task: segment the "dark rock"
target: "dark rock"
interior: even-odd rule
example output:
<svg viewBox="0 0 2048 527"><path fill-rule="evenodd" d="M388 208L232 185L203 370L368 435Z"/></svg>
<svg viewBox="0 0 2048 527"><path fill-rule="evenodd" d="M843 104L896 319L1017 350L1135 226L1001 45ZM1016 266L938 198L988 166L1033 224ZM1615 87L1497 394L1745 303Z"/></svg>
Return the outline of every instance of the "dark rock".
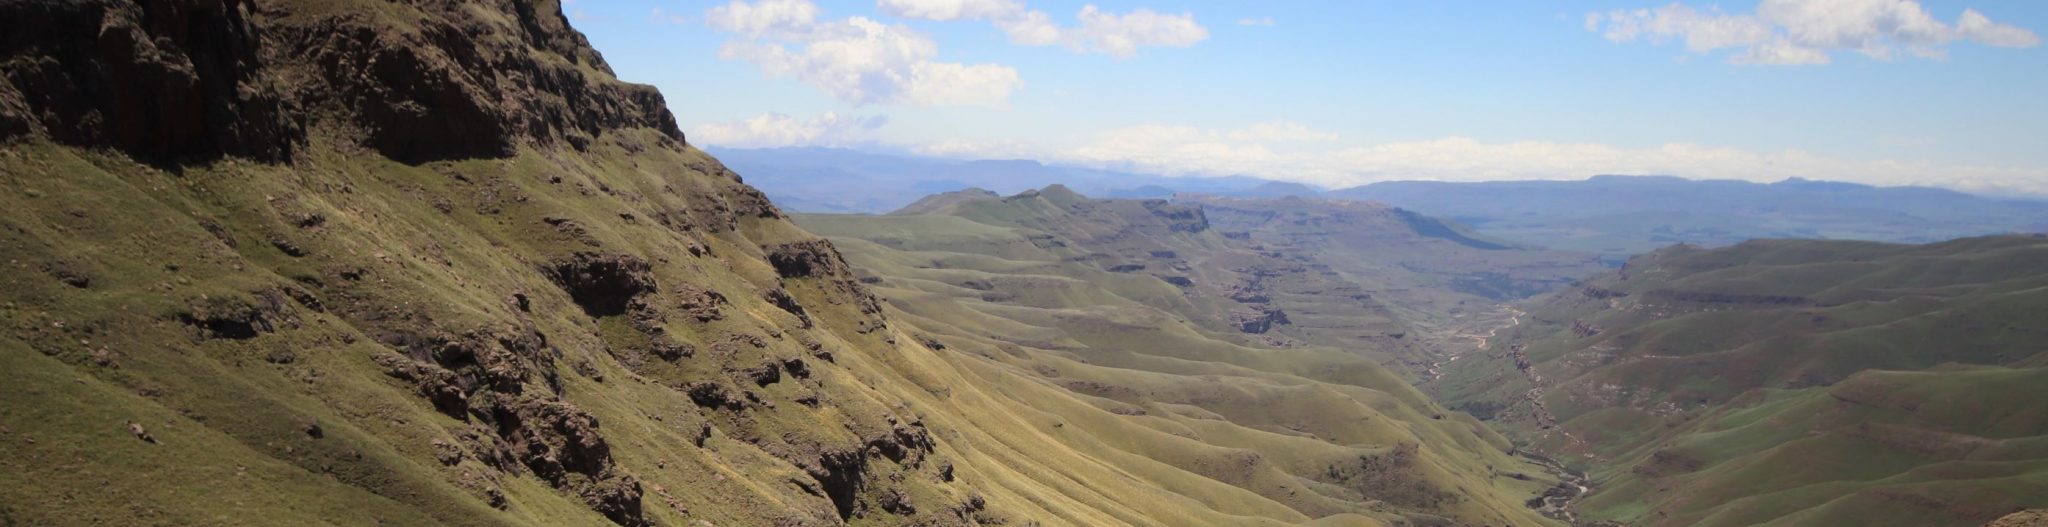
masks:
<svg viewBox="0 0 2048 527"><path fill-rule="evenodd" d="M785 278L799 278L819 276L846 276L851 274L851 270L831 244L824 240L809 240L779 245L769 248L767 252L768 259L779 275Z"/></svg>
<svg viewBox="0 0 2048 527"><path fill-rule="evenodd" d="M700 322L706 322L723 319L724 316L720 308L728 303L728 299L719 292L695 284L683 283L676 288L675 293L679 298L679 307L687 314Z"/></svg>
<svg viewBox="0 0 2048 527"><path fill-rule="evenodd" d="M763 299L779 308L796 316L804 328L812 328L812 321L808 313L786 289L778 287L773 289L763 290L762 295Z"/></svg>
<svg viewBox="0 0 2048 527"><path fill-rule="evenodd" d="M591 316L598 317L624 314L635 297L655 291L655 286L648 262L629 255L602 255L590 253L577 253L573 258L543 266L542 272L571 296L572 300Z"/></svg>
<svg viewBox="0 0 2048 527"><path fill-rule="evenodd" d="M27 112L0 129L4 135L41 131L58 142L83 146L109 146L139 159L162 164L237 156L269 161L286 160L305 136L303 124L293 119L297 111L266 73L260 57L267 29L248 18L252 2L240 0L153 0L141 1L92 0L57 2L0 2L0 20L10 21L0 46L0 98L20 98L5 104Z"/></svg>

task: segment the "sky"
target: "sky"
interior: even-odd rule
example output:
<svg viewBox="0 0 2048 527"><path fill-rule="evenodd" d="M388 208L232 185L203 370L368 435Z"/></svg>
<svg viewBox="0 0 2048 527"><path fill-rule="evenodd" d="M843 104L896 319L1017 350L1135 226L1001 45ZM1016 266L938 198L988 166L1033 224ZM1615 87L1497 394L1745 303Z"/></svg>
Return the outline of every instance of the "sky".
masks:
<svg viewBox="0 0 2048 527"><path fill-rule="evenodd" d="M734 148L816 146L873 149L968 159L1032 159L1049 163L1186 176L1248 175L1335 188L1386 180L1578 179L1597 174L1667 174L1694 178L1772 181L1798 177L1889 185L1931 185L1985 193L2048 194L2048 1L1803 0L1634 2L1598 1L1341 2L956 0L566 0L564 10L623 79L658 86L693 144Z"/></svg>

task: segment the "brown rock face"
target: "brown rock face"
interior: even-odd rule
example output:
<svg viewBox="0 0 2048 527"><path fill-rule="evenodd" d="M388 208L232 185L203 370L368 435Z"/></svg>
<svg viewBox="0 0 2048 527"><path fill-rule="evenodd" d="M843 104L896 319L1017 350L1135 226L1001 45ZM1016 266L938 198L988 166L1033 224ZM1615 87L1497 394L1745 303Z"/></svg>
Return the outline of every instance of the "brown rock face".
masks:
<svg viewBox="0 0 2048 527"><path fill-rule="evenodd" d="M263 44L259 28L250 21L251 3L240 0L183 0L42 2L13 0L0 2L0 20L5 20L0 36L0 96L0 139L40 131L57 141L71 144L112 147L151 162L179 162L233 156L275 161L287 157L306 135L291 103L266 74L261 55Z"/></svg>
<svg viewBox="0 0 2048 527"><path fill-rule="evenodd" d="M1276 325L1283 325L1291 323L1282 309L1255 306L1251 308L1232 310L1231 315L1231 322L1239 328L1243 333L1260 334L1268 332Z"/></svg>
<svg viewBox="0 0 2048 527"><path fill-rule="evenodd" d="M611 80L609 68L580 34L569 27L556 2L418 0L400 1L424 15L400 25L377 15L287 0L180 0L45 2L0 0L0 18L9 25L0 40L0 139L39 133L66 144L112 147L144 160L160 163L200 162L228 155L270 161L287 159L306 140L308 127L333 126L387 157L407 163L509 155L522 143L588 145L596 136L620 128L652 128L679 142L684 138L658 92L650 87ZM477 17L468 12L480 3L507 16ZM606 73L605 78L586 74L585 68Z"/></svg>
<svg viewBox="0 0 2048 527"><path fill-rule="evenodd" d="M2039 509L2016 512L1985 524L1987 527L2035 527L2048 526L2048 509Z"/></svg>

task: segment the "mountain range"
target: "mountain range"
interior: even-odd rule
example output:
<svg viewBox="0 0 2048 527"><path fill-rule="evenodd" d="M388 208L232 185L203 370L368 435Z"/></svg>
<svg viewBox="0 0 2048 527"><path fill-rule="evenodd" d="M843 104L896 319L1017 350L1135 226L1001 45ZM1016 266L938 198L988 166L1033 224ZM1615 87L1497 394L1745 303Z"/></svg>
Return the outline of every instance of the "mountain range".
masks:
<svg viewBox="0 0 2048 527"><path fill-rule="evenodd" d="M1007 194L1059 183L1088 196L1115 198L1173 198L1178 195L1271 198L1296 197L1378 202L1458 223L1489 236L1558 249L1597 253L1615 264L1632 255L1679 243L1720 247L1756 238L1812 238L1924 243L1966 236L2048 231L2048 201L1975 195L1932 187L1884 187L1793 178L1771 184L1728 180L1695 180L1669 176L1594 176L1583 180L1470 182L1390 181L1332 190L1250 177L1168 177L1062 166L1019 160L964 161L902 154L824 148L712 149L778 203L802 213L880 213L898 209L926 195L978 187Z"/></svg>
<svg viewBox="0 0 2048 527"><path fill-rule="evenodd" d="M1332 192L1249 178L1175 179L1009 161L963 162L821 150L716 151L694 147L656 89L619 80L555 0L83 0L0 2L0 256L11 272L0 291L0 525L1362 525L2024 525L2048 515L2048 364L2046 238L2012 233L1916 244L1740 238L1759 235L1918 237L2027 228L2033 205L1945 193L1794 181L1771 186L1619 177L1567 183L1454 185L1400 184ZM1615 186L1758 191L1740 211L1679 208L1735 205L1669 190L1600 194L1601 205L1569 206L1576 188ZM1704 224L1629 215L1629 207L1661 209ZM789 214L784 207L866 214Z"/></svg>

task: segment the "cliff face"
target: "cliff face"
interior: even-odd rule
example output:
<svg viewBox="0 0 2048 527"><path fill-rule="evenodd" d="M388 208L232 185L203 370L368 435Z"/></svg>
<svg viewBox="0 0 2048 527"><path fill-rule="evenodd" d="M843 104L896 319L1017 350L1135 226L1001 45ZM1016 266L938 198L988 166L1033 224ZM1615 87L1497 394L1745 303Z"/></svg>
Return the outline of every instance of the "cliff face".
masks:
<svg viewBox="0 0 2048 527"><path fill-rule="evenodd" d="M939 524L972 522L986 505L953 477L925 424L901 397L876 392L889 367L873 361L917 348L897 335L830 245L791 226L765 197L687 144L653 88L620 82L552 2L158 0L55 2L0 0L0 180L9 187L0 250L21 278L0 289L8 327L0 434L29 446L0 482L0 523L212 522L229 513L275 522L518 524L838 523L864 517Z"/></svg>
<svg viewBox="0 0 2048 527"><path fill-rule="evenodd" d="M137 158L158 162L195 161L231 156L271 161L287 160L308 141L307 128L323 125L390 158L406 162L511 155L519 145L567 144L582 149L611 129L651 128L680 143L683 138L657 90L619 81L552 2L419 0L391 5L235 0L183 0L44 2L0 1L0 14L16 26L0 42L7 88L0 88L0 133L17 136L36 129L65 144L113 147Z"/></svg>

